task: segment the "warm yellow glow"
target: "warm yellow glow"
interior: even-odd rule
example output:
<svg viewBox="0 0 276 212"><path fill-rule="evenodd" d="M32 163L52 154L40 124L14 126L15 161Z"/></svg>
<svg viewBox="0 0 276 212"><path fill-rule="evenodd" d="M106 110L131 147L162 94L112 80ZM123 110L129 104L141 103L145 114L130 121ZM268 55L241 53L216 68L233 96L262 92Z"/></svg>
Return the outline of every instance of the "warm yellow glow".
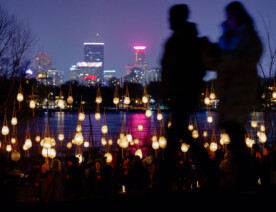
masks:
<svg viewBox="0 0 276 212"><path fill-rule="evenodd" d="M157 136L153 135L155 136L152 136L152 142L157 141Z"/></svg>
<svg viewBox="0 0 276 212"><path fill-rule="evenodd" d="M40 138L41 140L40 136L36 136L35 139L36 142L40 142Z"/></svg>
<svg viewBox="0 0 276 212"><path fill-rule="evenodd" d="M103 97L99 96L97 97L96 98L96 103L98 104L102 103L102 98Z"/></svg>
<svg viewBox="0 0 276 212"><path fill-rule="evenodd" d="M9 130L8 126L5 126L5 124L2 128L2 134L5 135L9 134Z"/></svg>
<svg viewBox="0 0 276 212"><path fill-rule="evenodd" d="M203 145L205 149L206 147L206 150L209 146L209 143L207 142L206 141Z"/></svg>
<svg viewBox="0 0 276 212"><path fill-rule="evenodd" d="M116 106L119 102L119 98L116 97L113 99L113 102Z"/></svg>
<svg viewBox="0 0 276 212"><path fill-rule="evenodd" d="M95 118L96 120L100 120L101 116L100 113L95 113Z"/></svg>
<svg viewBox="0 0 276 212"><path fill-rule="evenodd" d="M70 149L72 148L72 143L70 142L67 143L67 148Z"/></svg>
<svg viewBox="0 0 276 212"><path fill-rule="evenodd" d="M204 100L204 102L207 106L208 105L210 104L210 100L207 96Z"/></svg>
<svg viewBox="0 0 276 212"><path fill-rule="evenodd" d="M65 140L64 139L64 133L63 135L62 133L58 135L58 139L61 141Z"/></svg>
<svg viewBox="0 0 276 212"><path fill-rule="evenodd" d="M24 144L23 146L23 150L27 151L28 149Z"/></svg>
<svg viewBox="0 0 276 212"><path fill-rule="evenodd" d="M275 99L276 99L276 92L273 92L272 94L272 98Z"/></svg>
<svg viewBox="0 0 276 212"><path fill-rule="evenodd" d="M126 138L125 136L123 139L119 139L122 141L120 143L122 148L127 148L129 144L129 143Z"/></svg>
<svg viewBox="0 0 276 212"><path fill-rule="evenodd" d="M56 150L54 148L50 148L49 150L48 148L48 156L53 159L54 158L56 157Z"/></svg>
<svg viewBox="0 0 276 212"><path fill-rule="evenodd" d="M17 118L16 117L12 117L11 122L11 123L13 126L17 125Z"/></svg>
<svg viewBox="0 0 276 212"><path fill-rule="evenodd" d="M84 142L84 147L87 148L89 147L89 142L87 141Z"/></svg>
<svg viewBox="0 0 276 212"><path fill-rule="evenodd" d="M157 120L159 120L159 121L163 119L163 115L160 113L158 113L157 116Z"/></svg>
<svg viewBox="0 0 276 212"><path fill-rule="evenodd" d="M61 99L59 99L58 102L58 107L63 108L64 108L64 101Z"/></svg>
<svg viewBox="0 0 276 212"><path fill-rule="evenodd" d="M139 139L137 138L135 139L134 140L134 144L137 144L138 146L139 142Z"/></svg>
<svg viewBox="0 0 276 212"><path fill-rule="evenodd" d="M216 97L215 93L210 93L210 96L209 96L211 100L214 100Z"/></svg>
<svg viewBox="0 0 276 212"><path fill-rule="evenodd" d="M83 136L81 132L77 132L74 138L74 141L76 145L82 145L83 141Z"/></svg>
<svg viewBox="0 0 276 212"><path fill-rule="evenodd" d="M101 140L102 145L105 146L107 143L106 137L105 139L104 136Z"/></svg>
<svg viewBox="0 0 276 212"><path fill-rule="evenodd" d="M68 96L67 101L67 103L71 105L73 102L73 97L72 96Z"/></svg>
<svg viewBox="0 0 276 212"><path fill-rule="evenodd" d="M129 97L125 97L124 100L124 104L128 104L126 105L130 104L130 98Z"/></svg>
<svg viewBox="0 0 276 212"><path fill-rule="evenodd" d="M111 154L109 153L105 153L104 157L106 157L106 163L109 164L112 162L112 158L113 159Z"/></svg>
<svg viewBox="0 0 276 212"><path fill-rule="evenodd" d="M152 115L152 111L148 109L146 111L146 115L147 117L151 117Z"/></svg>
<svg viewBox="0 0 276 212"><path fill-rule="evenodd" d="M260 126L260 131L263 132L265 132L265 126L263 125Z"/></svg>
<svg viewBox="0 0 276 212"><path fill-rule="evenodd" d="M9 143L6 147L6 151L9 152L13 151L12 150L12 147Z"/></svg>
<svg viewBox="0 0 276 212"><path fill-rule="evenodd" d="M158 140L160 148L165 149L167 145L167 139L163 136L162 135L159 139L159 142Z"/></svg>
<svg viewBox="0 0 276 212"><path fill-rule="evenodd" d="M155 141L153 141L152 144L152 148L156 150L159 149L159 142Z"/></svg>
<svg viewBox="0 0 276 212"><path fill-rule="evenodd" d="M197 130L193 130L192 132L192 136L195 140L196 139L199 137L199 134Z"/></svg>
<svg viewBox="0 0 276 212"><path fill-rule="evenodd" d="M80 112L78 116L79 121L84 121L85 119L85 114L82 112Z"/></svg>
<svg viewBox="0 0 276 212"><path fill-rule="evenodd" d="M182 143L181 147L181 151L185 153L188 151L190 146L188 144L184 143Z"/></svg>
<svg viewBox="0 0 276 212"><path fill-rule="evenodd" d="M207 122L210 123L214 122L213 121L213 120L212 116L208 116L207 118Z"/></svg>
<svg viewBox="0 0 276 212"><path fill-rule="evenodd" d="M48 149L43 148L42 151L42 156L44 157L48 157Z"/></svg>
<svg viewBox="0 0 276 212"><path fill-rule="evenodd" d="M20 152L16 151L13 151L11 154L11 160L15 161L19 161L20 159Z"/></svg>
<svg viewBox="0 0 276 212"><path fill-rule="evenodd" d="M143 125L138 125L138 130L141 131L143 130Z"/></svg>
<svg viewBox="0 0 276 212"><path fill-rule="evenodd" d="M132 140L132 135L131 134L127 134L126 137L128 142L131 142Z"/></svg>
<svg viewBox="0 0 276 212"><path fill-rule="evenodd" d="M77 133L78 132L81 132L82 131L82 127L81 124L78 124L76 128Z"/></svg>
<svg viewBox="0 0 276 212"><path fill-rule="evenodd" d="M25 146L28 148L26 149L30 149L32 147L32 143L31 139L27 138L25 141L24 147Z"/></svg>
<svg viewBox="0 0 276 212"><path fill-rule="evenodd" d="M169 121L167 126L168 126L169 129L172 125L172 123L173 122Z"/></svg>
<svg viewBox="0 0 276 212"><path fill-rule="evenodd" d="M113 142L110 138L108 141L108 145L110 145L110 147L113 143Z"/></svg>
<svg viewBox="0 0 276 212"><path fill-rule="evenodd" d="M208 132L206 131L203 132L203 137L207 138L206 137L208 136Z"/></svg>
<svg viewBox="0 0 276 212"><path fill-rule="evenodd" d="M20 102L22 102L24 98L22 93L18 93L17 96L17 100Z"/></svg>
<svg viewBox="0 0 276 212"><path fill-rule="evenodd" d="M77 154L74 156L80 160L77 162L82 163L83 159L83 158L82 154Z"/></svg>
<svg viewBox="0 0 276 212"><path fill-rule="evenodd" d="M210 145L210 150L214 152L217 150L217 146L218 147L216 142L211 142Z"/></svg>
<svg viewBox="0 0 276 212"><path fill-rule="evenodd" d="M16 139L12 137L11 139L11 143L14 144L16 143Z"/></svg>
<svg viewBox="0 0 276 212"><path fill-rule="evenodd" d="M46 149L47 149L51 148L52 140L50 137L45 137L41 142L41 146Z"/></svg>
<svg viewBox="0 0 276 212"><path fill-rule="evenodd" d="M148 97L147 96L143 96L142 99L142 101L144 104L148 103Z"/></svg>
<svg viewBox="0 0 276 212"><path fill-rule="evenodd" d="M257 126L257 121L251 121L251 126L252 128L256 128Z"/></svg>
<svg viewBox="0 0 276 212"><path fill-rule="evenodd" d="M188 125L188 130L191 131L194 129L194 126L191 124Z"/></svg>
<svg viewBox="0 0 276 212"><path fill-rule="evenodd" d="M252 146L255 142L254 140L249 138L250 137L246 137L245 142L247 146L247 147L251 148Z"/></svg>
<svg viewBox="0 0 276 212"><path fill-rule="evenodd" d="M35 101L33 100L31 100L29 104L29 107L32 109L36 108L35 107Z"/></svg>
<svg viewBox="0 0 276 212"><path fill-rule="evenodd" d="M135 155L135 156L139 156L141 160L143 155L142 152L142 151L143 150L140 149L136 150Z"/></svg>
<svg viewBox="0 0 276 212"><path fill-rule="evenodd" d="M108 128L107 125L103 125L101 129L102 133L105 134L108 132Z"/></svg>
<svg viewBox="0 0 276 212"><path fill-rule="evenodd" d="M265 133L261 132L259 138L259 142L261 143L265 143L267 141L267 137Z"/></svg>
<svg viewBox="0 0 276 212"><path fill-rule="evenodd" d="M221 136L221 140L224 140L220 142L223 142L221 143L228 145L230 142L230 138L228 134L226 133L222 133Z"/></svg>
<svg viewBox="0 0 276 212"><path fill-rule="evenodd" d="M55 146L56 144L56 142L54 138L51 138L51 147Z"/></svg>

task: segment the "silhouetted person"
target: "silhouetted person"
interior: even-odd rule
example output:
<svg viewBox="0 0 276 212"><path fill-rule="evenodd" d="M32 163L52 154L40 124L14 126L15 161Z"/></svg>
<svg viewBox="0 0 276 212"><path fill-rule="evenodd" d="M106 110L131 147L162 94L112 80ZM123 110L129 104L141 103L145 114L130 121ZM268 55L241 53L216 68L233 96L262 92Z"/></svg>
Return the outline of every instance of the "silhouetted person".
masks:
<svg viewBox="0 0 276 212"><path fill-rule="evenodd" d="M209 58L205 60L206 64L209 68L217 71L217 94L219 99L218 116L218 127L225 130L230 136L231 142L228 146L229 150L233 153L237 166L237 173L238 177L237 184L241 186L249 182L248 177L250 177L250 153L245 144L245 129L247 122L249 113L256 100L258 87L257 74L257 65L262 53L262 44L255 30L253 21L242 4L236 1L227 5L225 10L227 19L222 25L223 33L217 45L209 45Z"/></svg>
<svg viewBox="0 0 276 212"><path fill-rule="evenodd" d="M161 184L165 183L170 187L167 182L171 182L173 174L175 176L176 165L177 145L181 139L185 140L190 139L190 134L187 128L186 122L189 116L195 109L202 84L202 79L205 73L205 71L201 63L200 57L201 53L201 42L199 38L197 38L197 32L196 25L187 21L189 14L189 10L187 5L182 4L180 5L176 5L171 8L169 12L170 18L169 16L170 27L173 32L171 36L166 43L162 60L162 89L164 97L170 99L170 109L172 113L172 125L168 130L168 145L166 149L165 162L164 166L166 171L159 176L164 176L164 179L160 179Z"/></svg>

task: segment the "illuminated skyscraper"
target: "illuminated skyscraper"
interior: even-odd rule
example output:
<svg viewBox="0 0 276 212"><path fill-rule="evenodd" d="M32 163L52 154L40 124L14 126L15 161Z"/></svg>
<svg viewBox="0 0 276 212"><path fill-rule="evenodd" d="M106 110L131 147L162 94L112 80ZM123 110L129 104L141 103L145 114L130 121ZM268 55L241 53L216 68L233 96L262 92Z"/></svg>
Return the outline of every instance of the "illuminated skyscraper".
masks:
<svg viewBox="0 0 276 212"><path fill-rule="evenodd" d="M95 71L99 73L96 74L102 79L103 78L104 62L104 43L84 43L84 62L90 63L94 63L95 65Z"/></svg>
<svg viewBox="0 0 276 212"><path fill-rule="evenodd" d="M135 49L135 60L134 65L135 67L139 67L143 69L144 70L148 69L147 68L146 53L146 46L136 46L132 47Z"/></svg>
<svg viewBox="0 0 276 212"><path fill-rule="evenodd" d="M33 65L34 77L38 77L39 74L44 74L48 72L48 70L51 70L52 68L52 56L45 53L44 54L40 53L38 53L38 54L34 56L33 61Z"/></svg>

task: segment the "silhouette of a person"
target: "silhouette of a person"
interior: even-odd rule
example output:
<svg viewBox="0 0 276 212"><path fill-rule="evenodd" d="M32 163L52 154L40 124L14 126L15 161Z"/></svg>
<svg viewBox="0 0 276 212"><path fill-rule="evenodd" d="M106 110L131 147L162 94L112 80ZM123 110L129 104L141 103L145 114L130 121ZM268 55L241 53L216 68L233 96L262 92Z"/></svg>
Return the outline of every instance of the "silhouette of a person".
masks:
<svg viewBox="0 0 276 212"><path fill-rule="evenodd" d="M257 65L262 53L262 44L254 28L254 23L244 6L239 2L235 1L228 4L225 9L226 15L226 20L222 24L223 33L219 40L218 44L210 44L207 48L209 53L204 60L207 66L212 69L217 71L217 88L219 101L218 112L218 127L225 130L230 136L231 142L228 147L233 154L237 164L238 186L250 182L249 178L250 174L249 165L250 167L250 153L245 144L245 131L249 113L256 100L258 87L257 74Z"/></svg>
<svg viewBox="0 0 276 212"><path fill-rule="evenodd" d="M165 154L166 163L165 167L169 168L165 170L166 182L171 182L171 178L175 172L175 165L177 153L177 146L180 140L190 139L190 134L187 128L186 122L190 114L195 110L202 83L202 79L205 73L205 70L202 65L200 56L201 54L202 44L201 40L197 36L196 24L187 21L189 14L188 6L184 4L175 5L170 8L169 15L170 28L173 32L171 36L167 41L165 45L162 61L162 85L163 95L170 100L170 107L172 118L172 124L168 131L168 145Z"/></svg>

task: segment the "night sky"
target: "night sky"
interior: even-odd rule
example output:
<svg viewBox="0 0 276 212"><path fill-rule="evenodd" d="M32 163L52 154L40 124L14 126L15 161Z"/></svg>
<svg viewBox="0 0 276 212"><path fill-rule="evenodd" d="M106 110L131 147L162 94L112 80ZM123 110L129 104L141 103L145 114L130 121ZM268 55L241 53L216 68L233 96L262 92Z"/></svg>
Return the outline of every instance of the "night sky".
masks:
<svg viewBox="0 0 276 212"><path fill-rule="evenodd" d="M220 24L224 19L224 7L231 1L223 0L123 0L1 0L4 4L10 13L14 14L21 20L28 24L36 39L32 55L41 52L45 52L53 56L53 64L55 68L64 71L65 76L65 80L69 80L69 68L77 62L84 60L83 45L84 42L105 42L105 70L110 69L116 69L119 77L125 75L125 65L134 63L134 45L143 45L147 46L148 67L160 67L160 60L163 50L164 43L171 33L168 23L168 10L173 4L185 3L189 5L191 12L190 17L190 21L197 23L198 30L200 36L207 36L211 41L216 42L221 33ZM267 22L270 20L272 29L275 33L276 27L276 0L242 0L245 6L254 19L261 36L264 35L263 19Z"/></svg>

